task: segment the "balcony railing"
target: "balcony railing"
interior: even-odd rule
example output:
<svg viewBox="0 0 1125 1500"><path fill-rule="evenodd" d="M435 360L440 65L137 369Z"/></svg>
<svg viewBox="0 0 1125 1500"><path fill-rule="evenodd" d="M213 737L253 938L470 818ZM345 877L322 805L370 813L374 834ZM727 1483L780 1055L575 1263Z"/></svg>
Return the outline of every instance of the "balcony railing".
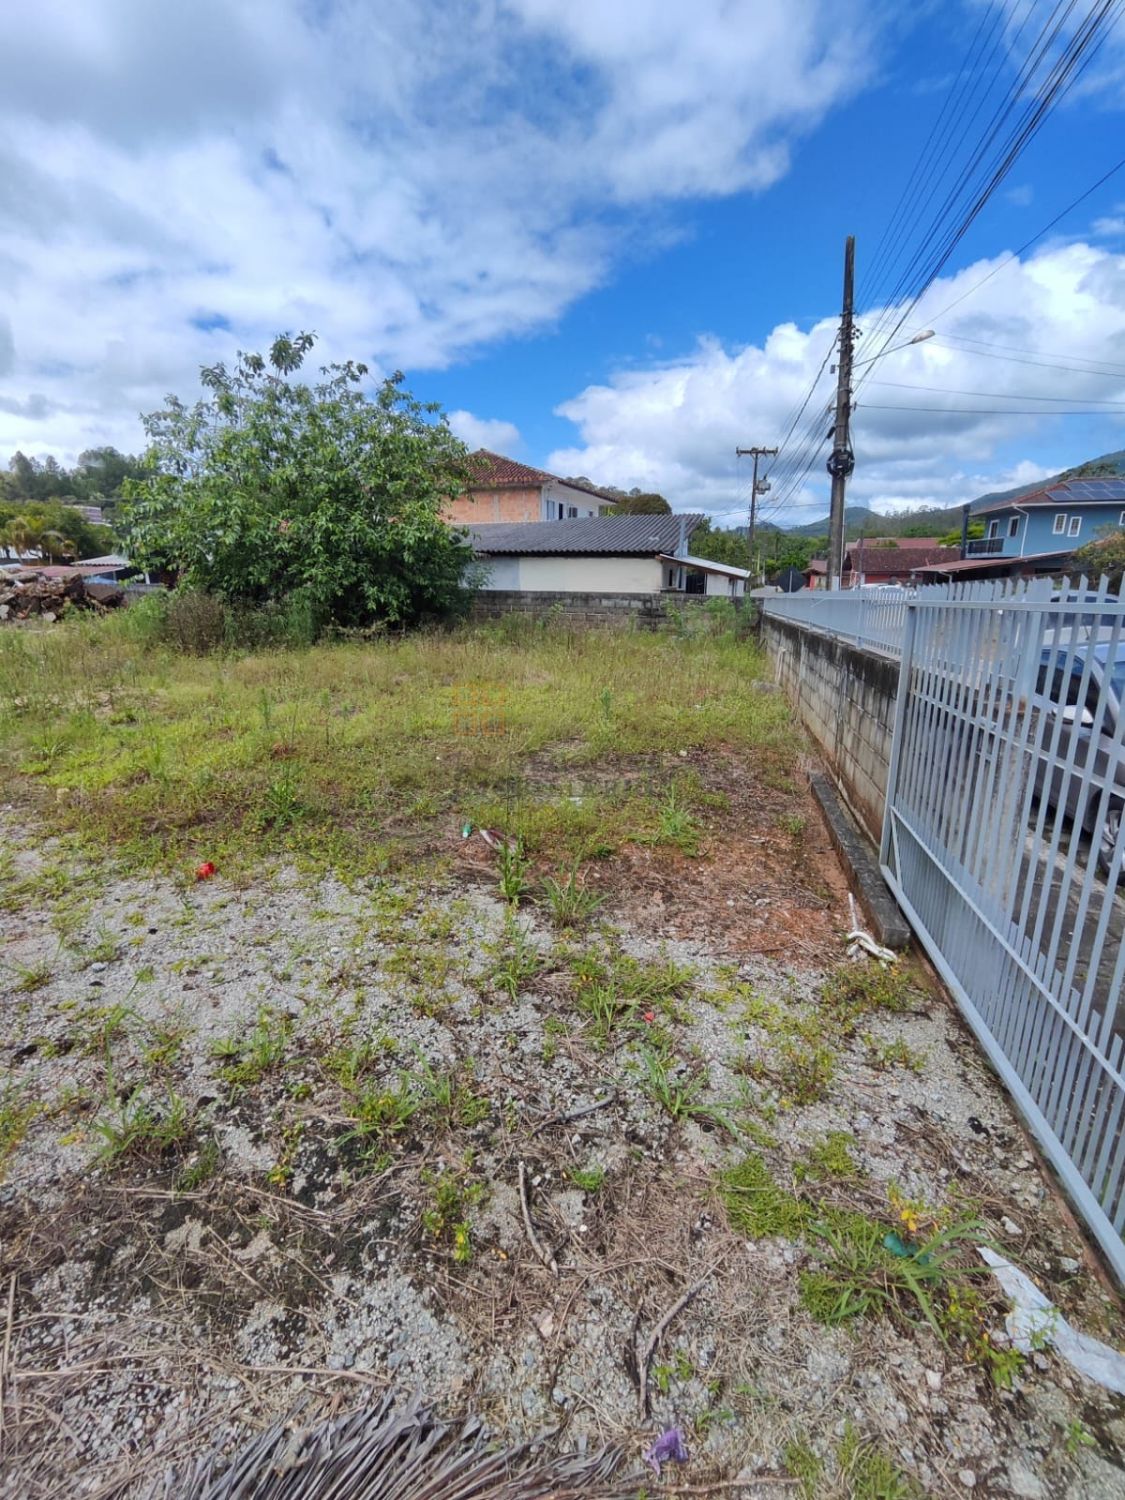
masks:
<svg viewBox="0 0 1125 1500"><path fill-rule="evenodd" d="M966 544L966 556L982 556L999 555L1003 553L1004 545L1004 537L990 537L986 538L969 540Z"/></svg>

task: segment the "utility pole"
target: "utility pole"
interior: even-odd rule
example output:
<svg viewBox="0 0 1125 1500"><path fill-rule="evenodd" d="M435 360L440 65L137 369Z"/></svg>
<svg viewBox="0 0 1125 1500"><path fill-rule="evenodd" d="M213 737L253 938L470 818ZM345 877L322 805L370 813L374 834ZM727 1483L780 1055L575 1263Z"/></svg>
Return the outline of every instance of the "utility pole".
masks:
<svg viewBox="0 0 1125 1500"><path fill-rule="evenodd" d="M855 242L854 235L846 238L844 271L843 300L839 340L838 381L832 451L826 464L831 478L831 494L828 569L828 589L841 588L845 547L845 504L846 482L854 468L854 455L850 444L851 384L854 338L854 264Z"/></svg>
<svg viewBox="0 0 1125 1500"><path fill-rule="evenodd" d="M770 486L767 480L758 481L758 471L759 459L764 456L776 456L779 450L775 447L752 446L747 448L736 447L736 456L753 456L753 474L750 499L748 538L748 559L752 579L754 578L753 563L756 523L756 511L758 495L768 492Z"/></svg>

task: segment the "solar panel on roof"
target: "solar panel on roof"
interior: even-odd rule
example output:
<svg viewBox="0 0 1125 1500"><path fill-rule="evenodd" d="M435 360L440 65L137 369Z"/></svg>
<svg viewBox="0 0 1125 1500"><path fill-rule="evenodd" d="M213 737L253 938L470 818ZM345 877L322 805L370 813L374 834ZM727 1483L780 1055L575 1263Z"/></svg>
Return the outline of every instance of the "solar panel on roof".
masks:
<svg viewBox="0 0 1125 1500"><path fill-rule="evenodd" d="M1069 481L1063 492L1074 499L1097 501L1112 501L1125 500L1125 477Z"/></svg>

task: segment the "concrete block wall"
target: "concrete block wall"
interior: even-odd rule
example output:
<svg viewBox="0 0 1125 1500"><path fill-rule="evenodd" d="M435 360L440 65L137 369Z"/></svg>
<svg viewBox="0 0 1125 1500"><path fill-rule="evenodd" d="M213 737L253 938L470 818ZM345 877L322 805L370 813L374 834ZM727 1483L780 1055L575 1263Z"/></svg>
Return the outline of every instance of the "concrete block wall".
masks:
<svg viewBox="0 0 1125 1500"><path fill-rule="evenodd" d="M669 613L669 604L688 622L695 613L705 614L708 601L704 596L676 593L602 593L537 591L482 590L475 595L469 617L477 621L494 620L514 615L547 623L556 622L570 626L656 629L669 628L678 623ZM734 600L736 608L744 601Z"/></svg>
<svg viewBox="0 0 1125 1500"><path fill-rule="evenodd" d="M880 839L890 762L899 672L897 660L860 648L794 622L762 616L762 640L777 669L779 683L832 772L834 780L860 823L874 840Z"/></svg>

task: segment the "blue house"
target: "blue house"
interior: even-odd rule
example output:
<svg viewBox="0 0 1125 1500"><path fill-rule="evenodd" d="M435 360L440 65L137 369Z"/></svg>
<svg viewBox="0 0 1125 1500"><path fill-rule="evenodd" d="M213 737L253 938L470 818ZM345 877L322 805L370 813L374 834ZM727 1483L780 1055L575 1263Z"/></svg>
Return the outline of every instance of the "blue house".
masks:
<svg viewBox="0 0 1125 1500"><path fill-rule="evenodd" d="M1125 477L1064 480L1039 490L1010 499L996 500L975 510L973 518L985 522L985 537L967 542L965 559L994 558L1047 561L1068 554L1098 536L1107 527L1125 527Z"/></svg>

